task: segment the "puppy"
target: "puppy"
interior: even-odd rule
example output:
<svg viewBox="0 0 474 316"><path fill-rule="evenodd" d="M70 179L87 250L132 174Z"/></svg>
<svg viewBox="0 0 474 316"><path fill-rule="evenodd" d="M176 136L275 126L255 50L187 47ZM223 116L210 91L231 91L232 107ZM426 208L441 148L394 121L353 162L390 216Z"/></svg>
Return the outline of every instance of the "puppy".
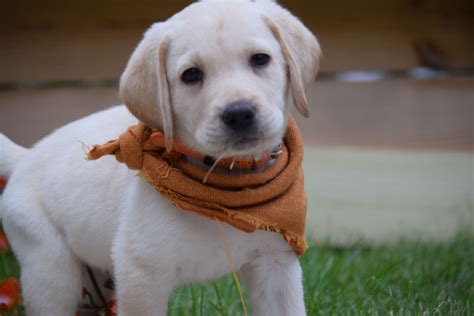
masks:
<svg viewBox="0 0 474 316"><path fill-rule="evenodd" d="M120 94L126 106L117 106L66 125L43 139L28 151L21 150L5 138L1 138L0 172L9 177L1 202L4 227L22 268L21 281L27 314L37 316L74 315L82 289L81 272L85 265L112 273L115 281L119 315L166 315L169 296L173 289L183 284L214 279L231 271L218 226L213 220L177 209L133 171L109 156L93 162L86 161L81 143L100 144L115 138L138 120L155 129L164 131L167 143L175 138L204 154L234 156L251 155L256 156L280 143L286 128L291 102L304 117L309 114L304 89L314 79L318 69L320 50L317 40L300 21L273 1L210 0L192 4L166 21L152 25L132 55L120 80ZM224 233L235 265L248 289L254 315L305 315L301 270L296 254L279 234L263 231L246 233L224 224ZM252 128L235 128L226 118L225 112L238 121L242 115L251 121Z"/></svg>

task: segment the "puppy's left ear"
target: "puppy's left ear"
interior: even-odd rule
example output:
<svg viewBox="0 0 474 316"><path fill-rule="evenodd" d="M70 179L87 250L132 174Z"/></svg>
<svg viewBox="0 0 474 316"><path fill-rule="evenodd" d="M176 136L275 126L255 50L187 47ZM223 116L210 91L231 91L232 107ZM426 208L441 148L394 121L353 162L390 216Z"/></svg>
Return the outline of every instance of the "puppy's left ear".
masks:
<svg viewBox="0 0 474 316"><path fill-rule="evenodd" d="M173 119L169 88L166 70L166 63L170 39L168 33L167 22L160 22L153 25L145 34L142 40L133 53L121 77L120 84L120 96L130 111L142 122L152 128L160 130L164 132L167 149L171 151L171 145L173 137Z"/></svg>
<svg viewBox="0 0 474 316"><path fill-rule="evenodd" d="M305 89L315 80L319 67L319 63L321 52L320 46L315 36L306 28L302 22L288 11L274 2L269 1L264 4L263 19L272 32L274 36L280 44L288 69L289 85L293 100L295 106L302 116L309 117L309 109L305 93Z"/></svg>

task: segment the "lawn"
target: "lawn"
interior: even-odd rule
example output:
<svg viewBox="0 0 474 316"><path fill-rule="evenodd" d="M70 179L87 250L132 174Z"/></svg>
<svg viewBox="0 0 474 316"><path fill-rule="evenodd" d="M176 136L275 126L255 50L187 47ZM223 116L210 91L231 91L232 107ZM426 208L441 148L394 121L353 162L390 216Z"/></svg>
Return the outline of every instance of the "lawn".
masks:
<svg viewBox="0 0 474 316"><path fill-rule="evenodd" d="M338 248L319 246L312 246L301 259L304 271L305 298L308 315L474 315L474 238L461 235L453 241L441 244L432 244L424 242L401 242L393 246L367 248L362 246L355 246L348 248ZM193 285L176 290L169 306L169 315L242 315L239 297L232 279L226 276L218 281L200 285ZM10 276L18 276L18 269L11 253L7 252L1 256L0 280Z"/></svg>

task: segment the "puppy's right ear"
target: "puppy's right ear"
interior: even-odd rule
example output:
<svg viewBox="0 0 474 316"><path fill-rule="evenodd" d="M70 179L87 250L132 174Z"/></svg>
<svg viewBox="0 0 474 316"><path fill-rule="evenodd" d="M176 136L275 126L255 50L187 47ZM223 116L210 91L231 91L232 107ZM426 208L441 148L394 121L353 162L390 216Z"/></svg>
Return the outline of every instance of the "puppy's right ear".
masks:
<svg viewBox="0 0 474 316"><path fill-rule="evenodd" d="M165 138L167 149L170 150L173 137L173 120L169 88L166 69L166 62L170 40L167 36L166 22L154 24L145 34L142 40L133 53L120 80L120 96L125 104L131 112L135 116L149 127L163 131Z"/></svg>
<svg viewBox="0 0 474 316"><path fill-rule="evenodd" d="M304 25L300 20L275 2L270 0L264 1L263 0L256 2L261 4L264 22L266 23L279 43L288 68L289 85L294 105L303 117L309 117L309 108L305 93L305 89L315 80L319 67L319 62L321 53L321 49L317 39Z"/></svg>

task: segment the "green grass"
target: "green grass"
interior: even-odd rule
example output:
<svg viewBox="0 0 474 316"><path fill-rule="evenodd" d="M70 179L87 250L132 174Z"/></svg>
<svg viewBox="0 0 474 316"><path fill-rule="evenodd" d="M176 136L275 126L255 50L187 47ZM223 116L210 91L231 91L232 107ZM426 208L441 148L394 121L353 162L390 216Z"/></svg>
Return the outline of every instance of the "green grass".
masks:
<svg viewBox="0 0 474 316"><path fill-rule="evenodd" d="M304 271L305 298L308 315L474 315L474 237L461 236L452 242L441 244L402 242L394 246L373 248L357 247L345 248L311 247L301 259ZM226 276L218 281L200 285L193 285L176 290L169 305L169 315L242 315L239 297L232 279ZM18 276L18 270L10 253L1 258L0 280L10 275Z"/></svg>
<svg viewBox="0 0 474 316"><path fill-rule="evenodd" d="M11 251L7 251L7 252L1 255L0 256L0 281L8 277L14 277L18 279L20 274L20 270L15 258L12 252Z"/></svg>
<svg viewBox="0 0 474 316"><path fill-rule="evenodd" d="M405 242L389 248L363 248L341 249L313 248L303 257L304 279L306 294L306 304L309 315L472 315L474 311L474 238L460 237L456 241L443 245L418 244Z"/></svg>

